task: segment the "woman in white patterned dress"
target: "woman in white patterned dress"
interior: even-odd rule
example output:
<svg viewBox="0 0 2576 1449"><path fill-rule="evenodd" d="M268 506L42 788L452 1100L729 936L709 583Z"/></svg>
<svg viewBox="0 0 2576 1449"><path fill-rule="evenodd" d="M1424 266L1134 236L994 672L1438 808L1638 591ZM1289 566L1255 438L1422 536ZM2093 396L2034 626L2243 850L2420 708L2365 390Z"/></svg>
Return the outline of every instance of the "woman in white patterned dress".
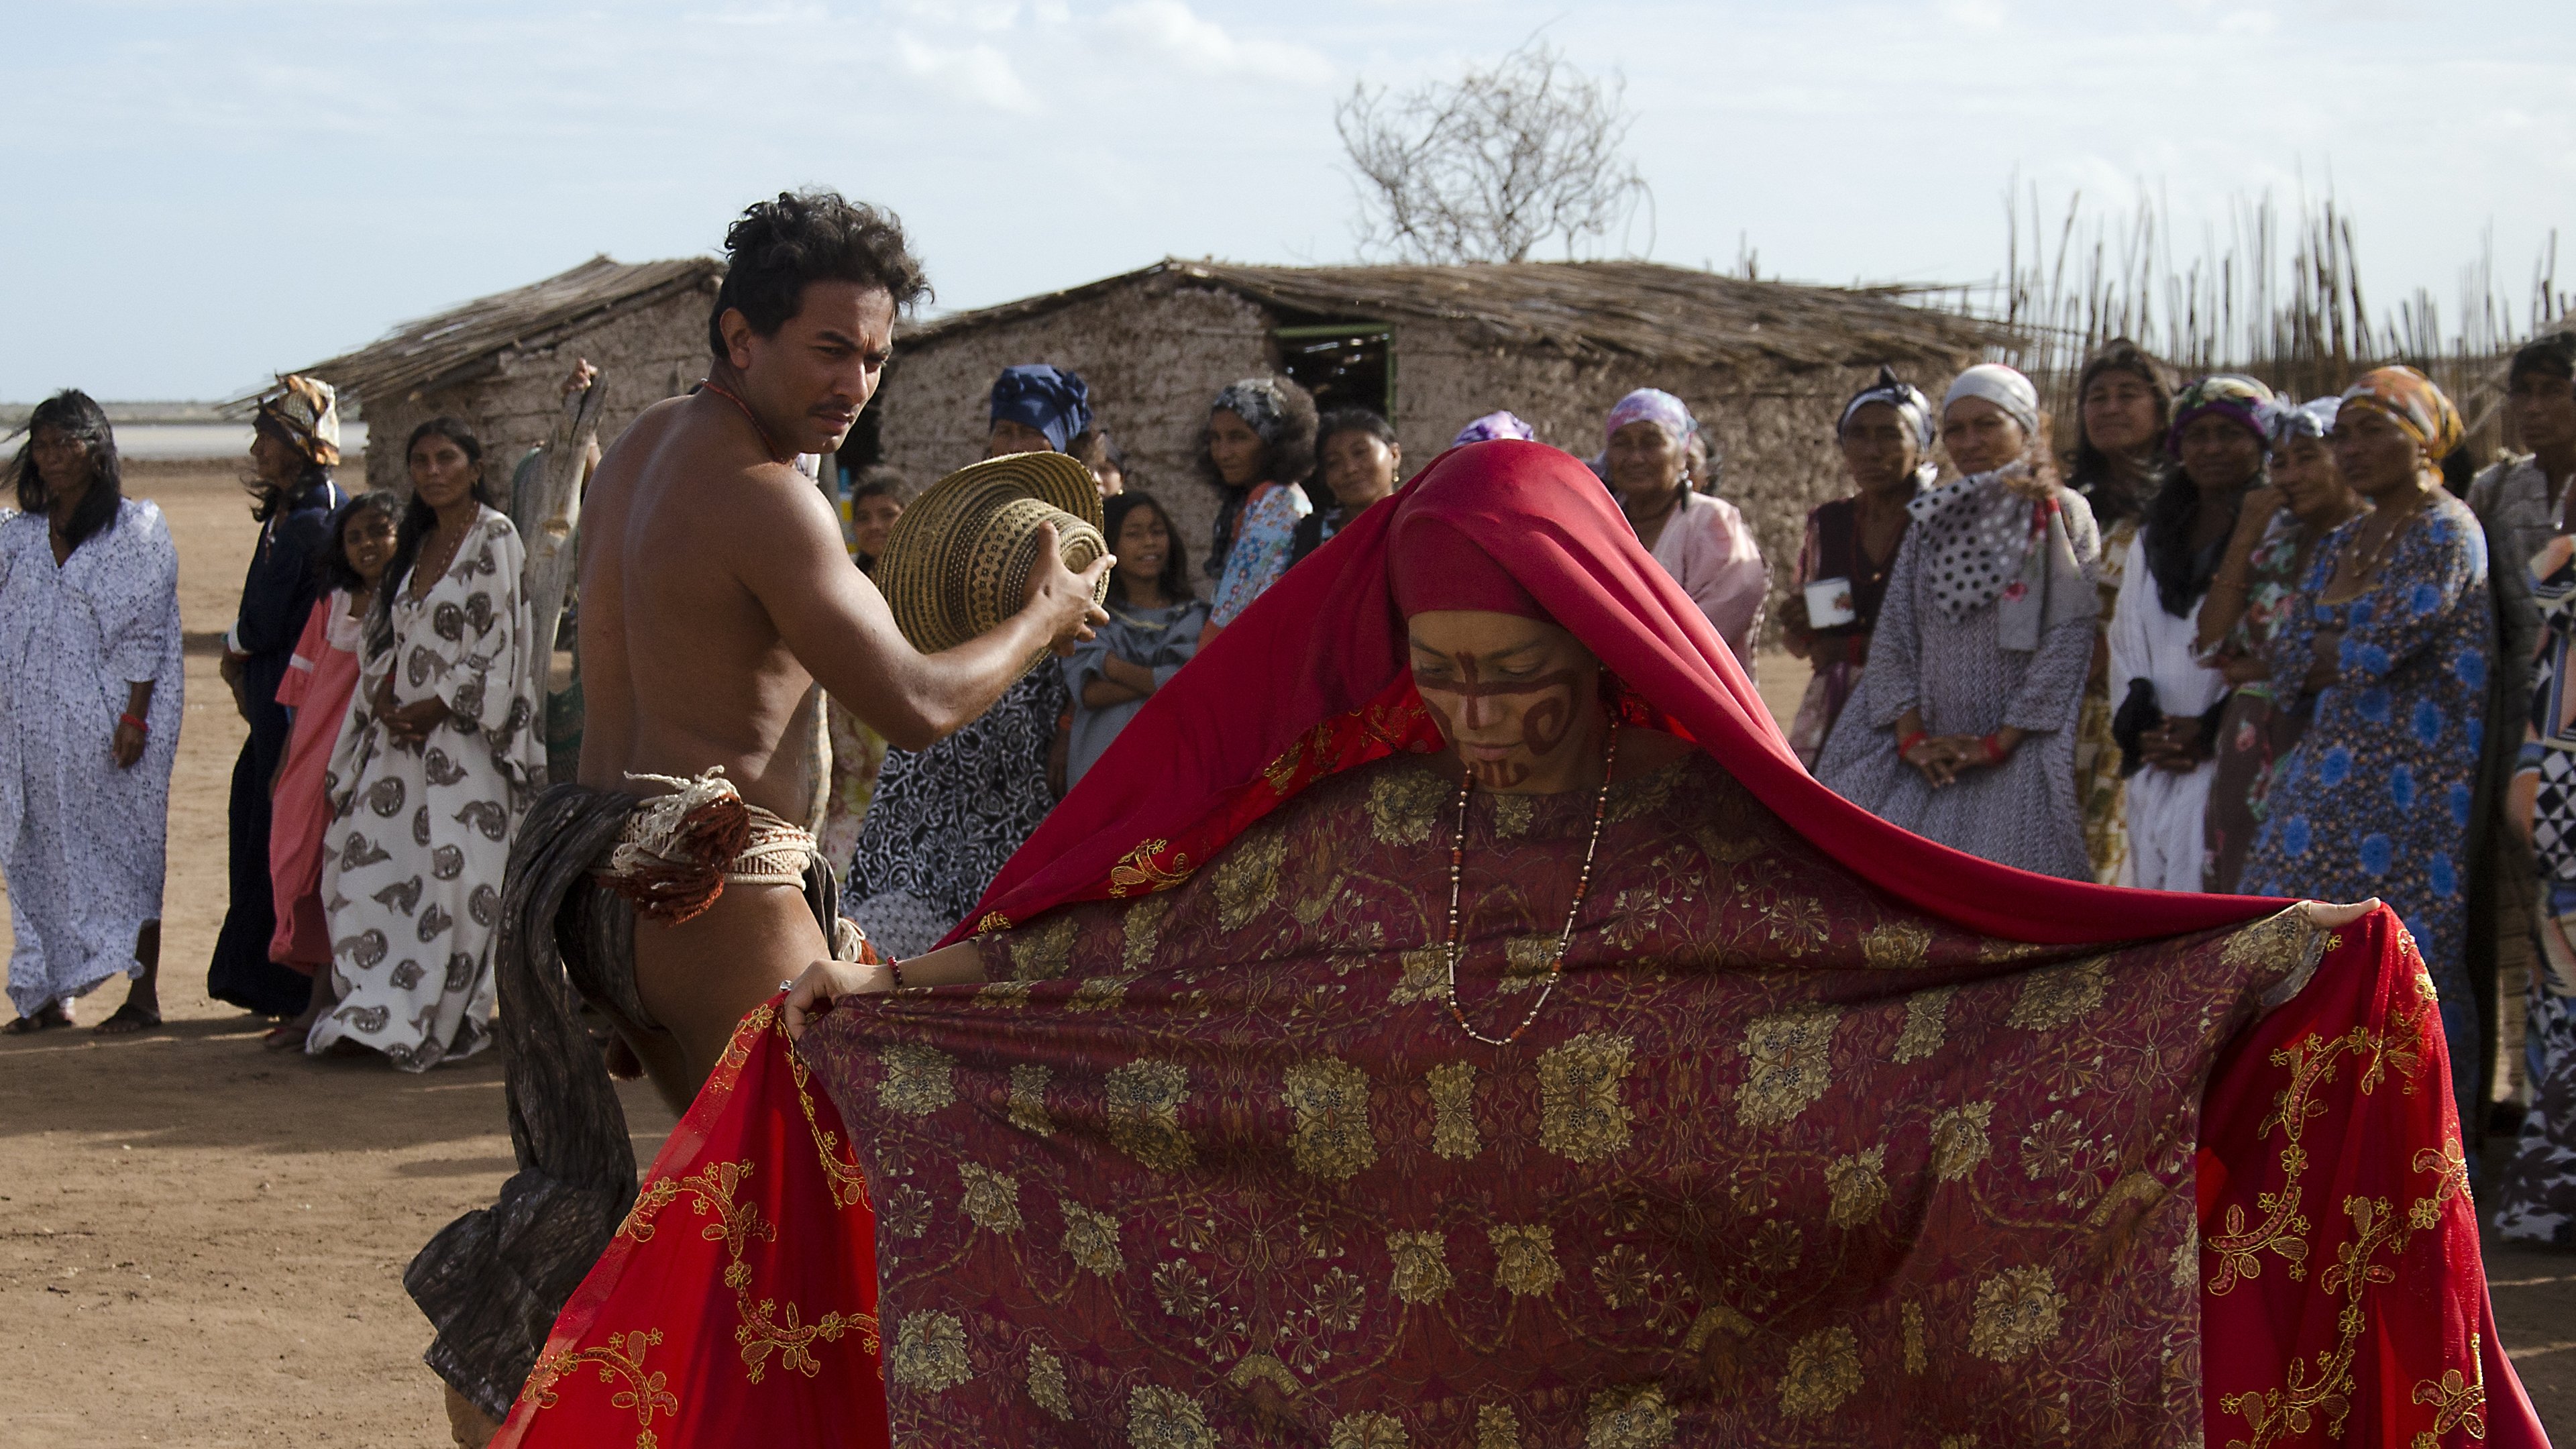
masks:
<svg viewBox="0 0 2576 1449"><path fill-rule="evenodd" d="M406 448L414 491L371 623L361 679L328 773L332 806L322 890L331 928L339 1004L314 1026L306 1049L317 1054L345 1041L376 1050L412 1072L472 1054L488 1043L493 996L490 949L511 832L543 780L543 744L523 659L530 632L519 590L524 548L509 519L488 504L479 444L463 423L440 417L420 426Z"/></svg>
<svg viewBox="0 0 2576 1449"><path fill-rule="evenodd" d="M0 520L0 869L5 869L15 932L7 992L19 1015L4 1030L18 1034L71 1025L70 1002L117 975L133 978L126 1002L96 1028L107 1035L147 1030L160 1024L156 989L169 789L181 719L181 658L175 546L155 504L122 498L115 446L103 411L83 393L65 392L38 406L12 472L22 512Z"/></svg>

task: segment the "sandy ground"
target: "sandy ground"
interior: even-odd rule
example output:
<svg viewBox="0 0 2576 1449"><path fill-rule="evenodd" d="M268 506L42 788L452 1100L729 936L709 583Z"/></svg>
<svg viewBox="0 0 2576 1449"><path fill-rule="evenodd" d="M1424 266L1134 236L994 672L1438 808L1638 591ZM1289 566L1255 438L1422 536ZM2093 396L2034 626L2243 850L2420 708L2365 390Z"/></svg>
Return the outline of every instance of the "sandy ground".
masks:
<svg viewBox="0 0 2576 1449"><path fill-rule="evenodd" d="M243 731L205 651L188 657L188 705L173 794L163 987L168 1031L105 1042L82 1032L0 1040L0 1355L12 1387L0 1417L0 1446L435 1446L447 1442L434 1379L417 1362L428 1331L399 1286L400 1270L425 1239L459 1212L486 1203L511 1166L497 1060L488 1055L413 1078L370 1061L318 1060L261 1051L258 1022L203 996L203 972L224 908L226 790ZM226 625L255 533L229 467L134 465L128 488L164 507L180 545L184 627L202 637ZM2576 1254L2490 1247L2488 1261L2503 1336L2553 1431L2576 1439ZM1764 661L1764 697L1784 720L1804 683L1804 667L1784 657ZM671 1119L644 1090L625 1096L639 1154L656 1148ZM82 1003L83 1021L98 1019L122 996L113 986Z"/></svg>

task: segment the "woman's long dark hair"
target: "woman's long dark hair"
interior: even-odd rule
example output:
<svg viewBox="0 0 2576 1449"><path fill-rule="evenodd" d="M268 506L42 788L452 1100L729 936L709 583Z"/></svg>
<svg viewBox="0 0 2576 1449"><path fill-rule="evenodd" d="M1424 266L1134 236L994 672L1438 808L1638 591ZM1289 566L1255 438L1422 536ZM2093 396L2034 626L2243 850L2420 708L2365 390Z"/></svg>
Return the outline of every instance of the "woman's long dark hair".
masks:
<svg viewBox="0 0 2576 1449"><path fill-rule="evenodd" d="M2226 533L2207 548L2195 551L2191 541L2206 501L2200 486L2178 467L2143 508L2142 551L2163 609L2172 616L2184 618L2213 581L2227 547ZM2266 460L2236 497L2240 505L2245 492L2268 481L2268 449Z"/></svg>
<svg viewBox="0 0 2576 1449"><path fill-rule="evenodd" d="M382 516L399 531L402 501L389 491L375 491L355 495L333 512L328 521L324 545L314 561L318 585L324 592L338 590L357 594L368 586L348 560L344 536L351 525L364 515Z"/></svg>
<svg viewBox="0 0 2576 1449"><path fill-rule="evenodd" d="M2142 380L2156 400L2158 437L2170 423L2172 399L2178 388L2169 368L2133 341L2124 337L2108 341L2087 360L2080 374L2074 396L2079 438L2068 469L2067 485L2087 498L2104 528L2141 510L2141 499L2130 493L2111 457L2093 443L2083 425L2082 403L2093 381L2106 372L2125 372ZM2153 480L2140 491L2161 492Z"/></svg>
<svg viewBox="0 0 2576 1449"><path fill-rule="evenodd" d="M83 447L90 466L89 486L62 529L70 549L76 549L91 536L114 526L121 500L121 467L111 427L100 405L79 389L64 389L36 406L27 425L28 438L13 463L16 505L29 515L49 513L53 497L34 462L33 449L38 432L48 430Z"/></svg>
<svg viewBox="0 0 2576 1449"><path fill-rule="evenodd" d="M1169 540L1168 551L1156 584L1169 603L1177 604L1197 597L1188 580L1186 547L1168 510L1149 493L1130 489L1104 501L1104 535L1113 551L1126 518L1139 508L1149 510L1163 522ZM1120 603L1129 602L1123 580L1113 571L1111 579L1112 592Z"/></svg>
<svg viewBox="0 0 2576 1449"><path fill-rule="evenodd" d="M385 621L386 636L389 640L391 602L404 585L424 540L436 525L436 511L415 492L405 505L398 527L395 553L379 584L375 610L378 618ZM404 448L405 465L420 442L434 435L455 443L470 463L481 464L483 456L482 444L467 424L453 416L443 415L431 418L413 430ZM479 472L472 492L475 501L487 507L500 507L488 468Z"/></svg>

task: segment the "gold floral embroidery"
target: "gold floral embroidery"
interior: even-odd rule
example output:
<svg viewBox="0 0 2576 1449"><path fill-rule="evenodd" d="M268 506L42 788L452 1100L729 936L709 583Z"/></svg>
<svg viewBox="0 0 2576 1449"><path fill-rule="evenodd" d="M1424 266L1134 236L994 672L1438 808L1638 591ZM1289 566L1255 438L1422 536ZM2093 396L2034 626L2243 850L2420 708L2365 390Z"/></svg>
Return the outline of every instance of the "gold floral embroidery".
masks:
<svg viewBox="0 0 2576 1449"><path fill-rule="evenodd" d="M1304 758L1312 735L1310 730L1310 735L1299 737L1280 755L1263 768L1262 773L1274 792L1285 794L1294 782L1300 764Z"/></svg>
<svg viewBox="0 0 2576 1449"><path fill-rule="evenodd" d="M1121 898L1143 892L1155 892L1167 890L1185 881L1193 871L1186 853L1176 854L1168 867L1157 863L1157 858L1170 848L1169 840L1159 838L1137 845L1112 866L1109 877L1111 897Z"/></svg>
<svg viewBox="0 0 2576 1449"><path fill-rule="evenodd" d="M1069 1198L1063 1198L1059 1203L1066 1224L1061 1246L1077 1266L1105 1278L1122 1271L1125 1267L1117 1220L1107 1213L1096 1212Z"/></svg>
<svg viewBox="0 0 2576 1449"><path fill-rule="evenodd" d="M1981 1284L1977 1293L1968 1347L1977 1356L1999 1363L2016 1362L2058 1336L2066 1298L2055 1289L2052 1275L2043 1267L2026 1266L2009 1269Z"/></svg>
<svg viewBox="0 0 2576 1449"><path fill-rule="evenodd" d="M1402 953L1399 958L1400 976L1389 997L1389 1005L1399 1005L1443 999L1446 988L1447 956L1444 946L1426 946Z"/></svg>
<svg viewBox="0 0 2576 1449"><path fill-rule="evenodd" d="M1387 1242L1392 1264L1390 1288L1401 1301L1416 1305L1434 1302L1445 1294L1454 1282L1445 1258L1446 1241L1441 1233L1434 1231L1395 1231L1388 1234Z"/></svg>
<svg viewBox="0 0 2576 1449"><path fill-rule="evenodd" d="M1122 970L1131 975L1142 972L1150 965L1159 945L1159 928L1167 912L1169 899L1158 896L1136 904L1119 914L1123 933Z"/></svg>
<svg viewBox="0 0 2576 1449"><path fill-rule="evenodd" d="M1283 1096L1293 1115L1291 1147L1293 1161L1301 1173L1331 1181L1344 1181L1374 1163L1377 1153L1368 1118L1369 1079L1358 1068L1334 1058L1317 1058L1291 1066L1285 1071Z"/></svg>
<svg viewBox="0 0 2576 1449"><path fill-rule="evenodd" d="M877 1089L879 1102L889 1110L916 1117L926 1116L956 1101L953 1083L954 1060L939 1050L918 1043L894 1043L881 1048L878 1053L883 1073Z"/></svg>
<svg viewBox="0 0 2576 1449"><path fill-rule="evenodd" d="M1286 855L1287 840L1283 829L1275 822L1264 822L1242 833L1220 857L1211 884L1220 929L1238 931L1274 905L1279 894L1278 876Z"/></svg>
<svg viewBox="0 0 2576 1449"><path fill-rule="evenodd" d="M2436 1419L2430 1429L2419 1432L2414 1441L2419 1446L2435 1446L2441 1436L2464 1426L2473 1440L2485 1439L2483 1410L2486 1399L2481 1351L2481 1335L2472 1332L2467 1349L2473 1370L2465 1377L2458 1369L2447 1369L2437 1378L2420 1379L2412 1388L2411 1402L2434 1407Z"/></svg>
<svg viewBox="0 0 2576 1449"><path fill-rule="evenodd" d="M1187 1071L1176 1063L1140 1058L1108 1073L1104 1093L1108 1134L1113 1144L1151 1170L1175 1173L1195 1163L1194 1149L1178 1122L1178 1108L1188 1098Z"/></svg>
<svg viewBox="0 0 2576 1449"><path fill-rule="evenodd" d="M1008 1175L970 1162L960 1162L958 1166L961 1183L960 1207L974 1224L982 1229L1006 1236L1018 1231L1023 1221L1018 1204L1018 1182Z"/></svg>
<svg viewBox="0 0 2576 1449"><path fill-rule="evenodd" d="M901 1321L885 1361L887 1377L893 1384L927 1393L937 1393L973 1378L962 1321L947 1313L933 1310L911 1313Z"/></svg>
<svg viewBox="0 0 2576 1449"><path fill-rule="evenodd" d="M1861 1386L1857 1337L1850 1328L1834 1327L1813 1331L1793 1346L1780 1382L1781 1412L1793 1418L1821 1418L1833 1412Z"/></svg>
<svg viewBox="0 0 2576 1449"><path fill-rule="evenodd" d="M988 913L979 920L975 928L975 934L979 935L1012 929L1013 924L1011 918L1003 912L995 911Z"/></svg>
<svg viewBox="0 0 2576 1449"><path fill-rule="evenodd" d="M1245 1389L1257 1382L1268 1384L1284 1395L1294 1395L1302 1392L1303 1387L1286 1365L1276 1355L1266 1351L1255 1351L1242 1357L1227 1374L1227 1381L1238 1389Z"/></svg>
<svg viewBox="0 0 2576 1449"><path fill-rule="evenodd" d="M1409 1436L1399 1421L1388 1415L1372 1411L1359 1411L1344 1416L1332 1424L1326 1449L1409 1449Z"/></svg>
<svg viewBox="0 0 2576 1449"><path fill-rule="evenodd" d="M1684 1338L1683 1347L1693 1353L1702 1352L1714 1339L1717 1332L1724 1331L1743 1339L1753 1332L1754 1324L1737 1310L1723 1303L1714 1303L1703 1309Z"/></svg>
<svg viewBox="0 0 2576 1449"><path fill-rule="evenodd" d="M1520 1449L1519 1428L1516 1415L1510 1407L1498 1405L1484 1405L1478 1409L1476 1449Z"/></svg>
<svg viewBox="0 0 2576 1449"><path fill-rule="evenodd" d="M1561 1281L1562 1273L1553 1251L1551 1228L1544 1224L1494 1226L1487 1231L1497 1257L1495 1280L1498 1286L1517 1297L1534 1297L1548 1293Z"/></svg>
<svg viewBox="0 0 2576 1449"><path fill-rule="evenodd" d="M1830 1050L1832 1033L1840 1017L1840 1008L1814 1005L1755 1020L1748 1025L1739 1053L1748 1060L1746 1079L1737 1099L1737 1117L1744 1126L1778 1126L1791 1120L1825 1093L1831 1083Z"/></svg>
<svg viewBox="0 0 2576 1449"><path fill-rule="evenodd" d="M1825 1169L1829 1198L1828 1221L1836 1227L1850 1229L1874 1219L1892 1196L1883 1174L1885 1150L1884 1145L1872 1147L1860 1153L1839 1157Z"/></svg>
<svg viewBox="0 0 2576 1449"><path fill-rule="evenodd" d="M1044 1095L1052 1077L1051 1068L1039 1063L1019 1063L1010 1068L1007 1118L1013 1127L1041 1138L1051 1136L1054 1128L1046 1109Z"/></svg>
<svg viewBox="0 0 2576 1449"><path fill-rule="evenodd" d="M1664 1281L1665 1275L1653 1270L1642 1253L1631 1244L1619 1243L1596 1259L1592 1269L1593 1280L1605 1303L1613 1309L1636 1307L1646 1302L1655 1287Z"/></svg>
<svg viewBox="0 0 2576 1449"><path fill-rule="evenodd" d="M1517 936L1507 939L1504 944L1505 970L1496 984L1496 992L1504 994L1525 992L1544 986L1549 979L1550 964L1555 958L1560 937L1555 932ZM1446 960L1445 951L1441 957L1444 969L1443 990L1446 985L1445 970Z"/></svg>
<svg viewBox="0 0 2576 1449"><path fill-rule="evenodd" d="M1078 927L1077 919L1068 914L1059 916L1043 926L1016 933L1007 945L1015 979L1023 981L1055 980L1065 975L1068 969Z"/></svg>
<svg viewBox="0 0 2576 1449"><path fill-rule="evenodd" d="M1451 1062L1432 1068L1426 1075L1434 1116L1432 1151L1445 1159L1456 1160L1474 1156L1482 1147L1473 1109L1475 1066L1465 1062Z"/></svg>
<svg viewBox="0 0 2576 1449"><path fill-rule="evenodd" d="M853 1158L844 1156L839 1133L825 1129L819 1119L810 1090L810 1073L802 1058L791 1050L785 1054L802 1112L807 1122L835 1207L844 1209L869 1203L869 1196L864 1175ZM778 1028L783 1037L784 1029L782 1022Z"/></svg>
<svg viewBox="0 0 2576 1449"><path fill-rule="evenodd" d="M1893 1061L1901 1065L1931 1056L1943 1046L1946 1032L1946 1007L1958 988L1944 986L1914 993L1906 998L1905 1022L1892 1054Z"/></svg>
<svg viewBox="0 0 2576 1449"><path fill-rule="evenodd" d="M816 1342L834 1342L854 1330L868 1353L877 1352L877 1321L873 1315L831 1311L810 1325L803 1322L796 1305L787 1304L782 1322L776 1299L751 1299L752 1271L743 1258L751 1242L775 1243L777 1227L762 1220L756 1204L734 1200L741 1185L754 1171L753 1162L713 1163L698 1172L658 1182L640 1197L619 1231L639 1243L649 1242L657 1231L659 1214L680 1197L689 1197L694 1213L715 1218L700 1231L706 1241L724 1243L730 1260L721 1280L735 1292L740 1321L735 1334L749 1383L762 1383L769 1360L775 1354L782 1368L813 1378L821 1366L811 1349Z"/></svg>
<svg viewBox="0 0 2576 1449"><path fill-rule="evenodd" d="M1928 1370L1928 1360L1925 1316L1920 1304L1908 1301L1900 1308L1901 1342L1905 1372L1919 1376Z"/></svg>
<svg viewBox="0 0 2576 1449"><path fill-rule="evenodd" d="M1622 1085L1631 1069L1634 1043L1629 1037L1587 1031L1541 1054L1537 1067L1542 1097L1541 1146L1579 1164L1597 1162L1613 1156L1629 1147L1631 1113L1622 1098Z"/></svg>
<svg viewBox="0 0 2576 1449"><path fill-rule="evenodd" d="M1074 1011L1113 1010L1122 1006L1126 983L1116 977L1094 977L1085 979L1066 1002L1066 1009Z"/></svg>
<svg viewBox="0 0 2576 1449"><path fill-rule="evenodd" d="M1864 962L1873 969L1896 970L1921 968L1925 963L1934 934L1929 928L1912 921L1885 921L1871 928L1861 939Z"/></svg>
<svg viewBox="0 0 2576 1449"><path fill-rule="evenodd" d="M974 1003L977 1007L997 1009L1016 1009L1026 1007L1031 998L1032 983L1025 981L1001 981L984 984L976 993Z"/></svg>
<svg viewBox="0 0 2576 1449"><path fill-rule="evenodd" d="M1931 1132L1931 1164L1938 1179L1947 1182L1959 1181L1988 1158L1990 1151L1989 1128L1993 1110L1992 1102L1979 1102L1945 1110L1934 1119Z"/></svg>
<svg viewBox="0 0 2576 1449"><path fill-rule="evenodd" d="M1371 780L1367 808L1376 841L1393 846L1422 845L1431 839L1438 807L1451 796L1450 787L1426 769L1407 768L1382 772Z"/></svg>
<svg viewBox="0 0 2576 1449"><path fill-rule="evenodd" d="M1585 1449L1664 1449L1673 1442L1679 1413L1666 1401L1658 1384L1617 1388L1594 1394L1588 1405Z"/></svg>
<svg viewBox="0 0 2576 1449"><path fill-rule="evenodd" d="M1127 1428L1131 1449L1216 1449L1218 1441L1206 1423L1203 1408L1187 1395L1158 1385L1134 1388L1130 1396Z"/></svg>
<svg viewBox="0 0 2576 1449"><path fill-rule="evenodd" d="M1526 835L1534 824L1535 806L1530 797L1519 795L1500 795L1490 797L1492 805L1492 826L1495 837L1499 839L1515 839Z"/></svg>
<svg viewBox="0 0 2576 1449"><path fill-rule="evenodd" d="M1059 1422L1070 1422L1074 1414L1060 1361L1043 1347L1031 1346L1025 1385L1032 1401Z"/></svg>
<svg viewBox="0 0 2576 1449"><path fill-rule="evenodd" d="M649 1349L662 1343L661 1329L609 1335L606 1344L547 1356L534 1365L523 1392L540 1408L554 1408L559 1401L554 1385L575 1369L586 1364L597 1366L600 1383L625 1385L609 1400L614 1408L635 1410L638 1420L637 1449L655 1449L657 1440L650 1427L656 1413L677 1413L678 1399L666 1389L667 1375L661 1371L646 1372L642 1362Z"/></svg>
<svg viewBox="0 0 2576 1449"><path fill-rule="evenodd" d="M2108 970L2106 961L2095 960L2033 970L2024 976L2021 992L2007 1019L2007 1026L2039 1032L2053 1032L2073 1023L2097 1008L2106 997Z"/></svg>

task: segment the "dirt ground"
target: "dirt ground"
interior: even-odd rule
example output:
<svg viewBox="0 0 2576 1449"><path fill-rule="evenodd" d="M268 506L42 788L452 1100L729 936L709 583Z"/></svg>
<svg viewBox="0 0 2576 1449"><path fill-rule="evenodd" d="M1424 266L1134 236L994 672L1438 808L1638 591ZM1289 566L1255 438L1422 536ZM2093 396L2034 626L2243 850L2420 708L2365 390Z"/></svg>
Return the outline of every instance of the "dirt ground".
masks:
<svg viewBox="0 0 2576 1449"><path fill-rule="evenodd" d="M14 1386L0 1417L0 1446L438 1446L447 1440L435 1381L418 1362L428 1331L398 1282L403 1265L437 1227L489 1199L511 1166L498 1064L491 1054L415 1078L373 1062L262 1052L256 1021L204 997L204 968L225 906L225 794L243 730L202 646L188 655L186 719L173 791L162 991L167 1031L106 1041L79 1031L0 1040L0 1349ZM161 504L179 541L184 627L201 640L226 626L255 533L228 465L129 465L129 491ZM2488 1263L2502 1335L2553 1432L2576 1439L2576 1253L2489 1247ZM625 1096L639 1155L657 1147L671 1120L646 1091ZM1784 719L1804 682L1803 668L1782 656L1764 663L1765 697ZM104 1015L122 995L114 985L81 1003L84 1023Z"/></svg>

